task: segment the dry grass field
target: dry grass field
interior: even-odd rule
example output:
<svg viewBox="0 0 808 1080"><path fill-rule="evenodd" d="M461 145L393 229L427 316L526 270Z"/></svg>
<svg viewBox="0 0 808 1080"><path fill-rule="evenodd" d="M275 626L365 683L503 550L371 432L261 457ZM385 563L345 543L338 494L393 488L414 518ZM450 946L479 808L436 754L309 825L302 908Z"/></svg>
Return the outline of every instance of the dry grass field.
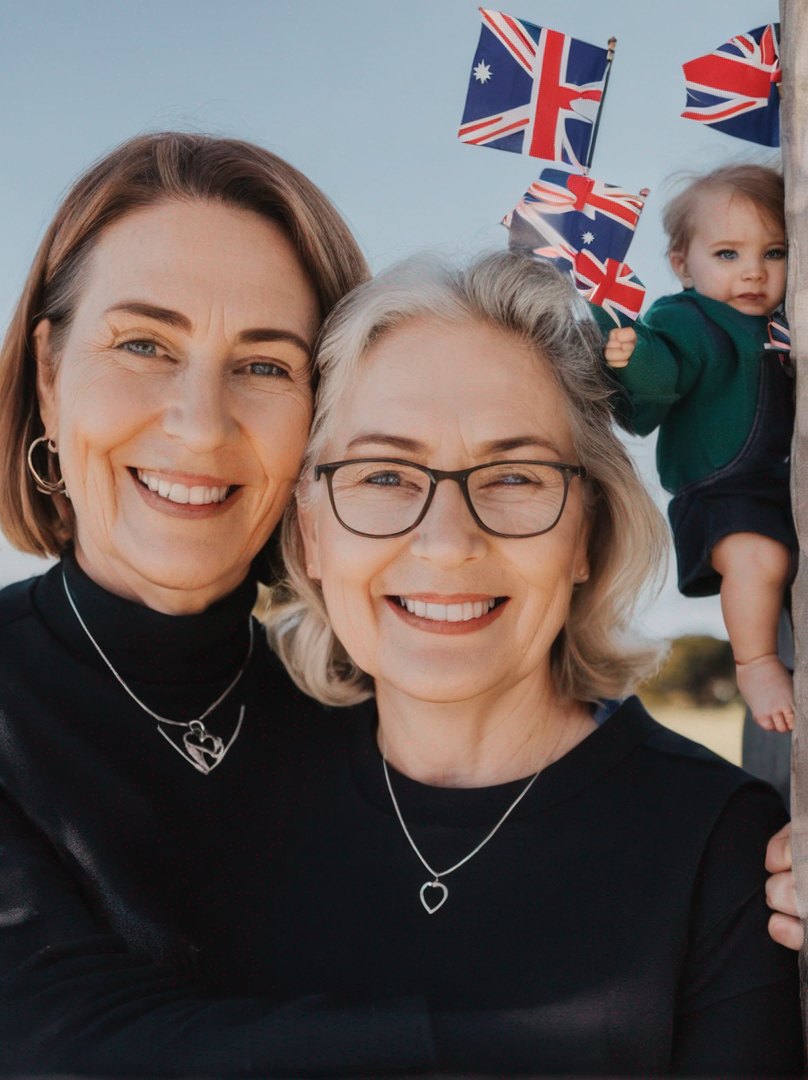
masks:
<svg viewBox="0 0 808 1080"><path fill-rule="evenodd" d="M678 733L704 745L736 765L740 765L742 729L744 714L744 704L739 700L724 706L708 707L661 705L647 705L648 710L656 720Z"/></svg>

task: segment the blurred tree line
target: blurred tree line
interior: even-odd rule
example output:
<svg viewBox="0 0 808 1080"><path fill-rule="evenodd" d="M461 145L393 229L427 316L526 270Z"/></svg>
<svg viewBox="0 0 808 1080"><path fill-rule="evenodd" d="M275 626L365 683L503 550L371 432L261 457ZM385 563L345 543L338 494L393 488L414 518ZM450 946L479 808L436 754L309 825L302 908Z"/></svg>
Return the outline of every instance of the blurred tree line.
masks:
<svg viewBox="0 0 808 1080"><path fill-rule="evenodd" d="M687 705L709 707L726 704L738 697L734 660L730 644L707 635L686 635L672 640L670 652L664 665L656 676L643 685L640 692L643 699L648 705Z"/></svg>

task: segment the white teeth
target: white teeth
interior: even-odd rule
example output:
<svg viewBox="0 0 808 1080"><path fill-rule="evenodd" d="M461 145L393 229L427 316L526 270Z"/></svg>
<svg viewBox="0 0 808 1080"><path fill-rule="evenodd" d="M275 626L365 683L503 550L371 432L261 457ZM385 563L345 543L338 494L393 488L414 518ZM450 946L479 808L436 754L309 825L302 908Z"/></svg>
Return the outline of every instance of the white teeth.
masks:
<svg viewBox="0 0 808 1080"><path fill-rule="evenodd" d="M405 597L399 597L400 603L410 612L419 617L428 619L432 621L451 622L460 622L478 618L492 610L496 602L494 598L482 601L458 603L448 605L409 599Z"/></svg>
<svg viewBox="0 0 808 1080"><path fill-rule="evenodd" d="M190 488L184 484L171 482L142 470L137 470L138 479L151 491L170 501L180 504L202 505L223 502L227 495L228 485L222 486L209 487L198 485Z"/></svg>

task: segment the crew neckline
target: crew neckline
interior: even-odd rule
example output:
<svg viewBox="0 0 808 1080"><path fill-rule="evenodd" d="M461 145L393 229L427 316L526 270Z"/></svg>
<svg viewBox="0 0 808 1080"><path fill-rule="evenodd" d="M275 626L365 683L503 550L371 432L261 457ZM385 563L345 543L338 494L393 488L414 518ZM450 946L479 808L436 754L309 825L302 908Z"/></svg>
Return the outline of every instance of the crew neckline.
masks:
<svg viewBox="0 0 808 1080"><path fill-rule="evenodd" d="M530 790L510 815L516 819L541 812L555 803L574 796L604 773L614 768L637 746L647 738L654 724L637 697L631 697L621 704L604 723L559 759L542 770ZM528 783L530 775L501 784L485 787L462 788L427 785L406 776L388 765L391 783L403 817L407 823L442 825L454 827L494 825ZM361 707L354 726L351 751L351 765L355 784L364 799L386 815L396 816L386 783L376 736L378 718L374 702Z"/></svg>

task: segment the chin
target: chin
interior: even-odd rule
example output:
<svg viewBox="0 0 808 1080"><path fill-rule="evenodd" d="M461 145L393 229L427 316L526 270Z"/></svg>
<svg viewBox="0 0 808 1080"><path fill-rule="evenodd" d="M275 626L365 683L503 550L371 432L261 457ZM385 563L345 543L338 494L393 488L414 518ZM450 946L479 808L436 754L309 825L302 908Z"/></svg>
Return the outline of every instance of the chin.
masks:
<svg viewBox="0 0 808 1080"><path fill-rule="evenodd" d="M388 673L380 672L378 681L386 683L397 691L417 700L438 704L450 704L479 698L502 691L508 680L503 680L490 665L485 665L485 673L481 676L480 665L470 665L469 670L458 670L458 665L431 664L426 660L416 663L388 663Z"/></svg>
<svg viewBox="0 0 808 1080"><path fill-rule="evenodd" d="M236 587L247 573L252 559L239 558L238 562L222 560L221 548L211 548L206 545L192 544L180 544L169 542L151 545L147 550L132 551L128 564L135 573L155 587L189 593L214 590L221 583L222 595Z"/></svg>

